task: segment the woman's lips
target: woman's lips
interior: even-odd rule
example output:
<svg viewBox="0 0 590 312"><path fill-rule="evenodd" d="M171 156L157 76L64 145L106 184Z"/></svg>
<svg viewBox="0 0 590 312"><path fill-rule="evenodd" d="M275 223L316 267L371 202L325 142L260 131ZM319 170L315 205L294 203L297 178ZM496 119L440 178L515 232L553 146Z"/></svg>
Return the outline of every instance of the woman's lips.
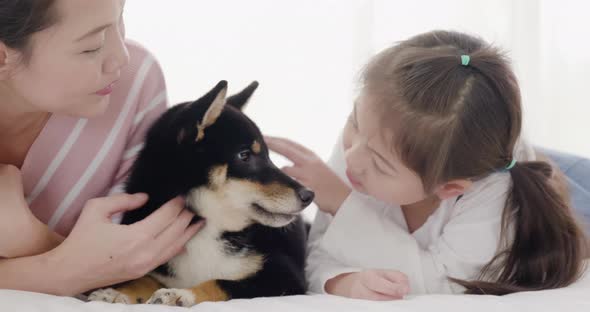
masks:
<svg viewBox="0 0 590 312"><path fill-rule="evenodd" d="M112 93L114 85L115 85L116 81L114 81L104 88L96 92L97 95L104 96L108 95L111 93Z"/></svg>

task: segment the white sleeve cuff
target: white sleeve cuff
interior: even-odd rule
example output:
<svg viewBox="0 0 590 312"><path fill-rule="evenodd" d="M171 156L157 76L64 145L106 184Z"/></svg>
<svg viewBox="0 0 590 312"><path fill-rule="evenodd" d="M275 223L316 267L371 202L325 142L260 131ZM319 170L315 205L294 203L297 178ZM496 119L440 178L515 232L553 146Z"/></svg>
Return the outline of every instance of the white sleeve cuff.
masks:
<svg viewBox="0 0 590 312"><path fill-rule="evenodd" d="M333 258L352 267L365 267L369 269L387 269L400 271L409 277L411 294L421 294L426 293L422 264L422 251L414 237L401 227L392 222L384 222L384 215L389 207L363 194L352 192L339 209L320 243L320 247ZM366 233L370 233L374 240L368 241Z"/></svg>

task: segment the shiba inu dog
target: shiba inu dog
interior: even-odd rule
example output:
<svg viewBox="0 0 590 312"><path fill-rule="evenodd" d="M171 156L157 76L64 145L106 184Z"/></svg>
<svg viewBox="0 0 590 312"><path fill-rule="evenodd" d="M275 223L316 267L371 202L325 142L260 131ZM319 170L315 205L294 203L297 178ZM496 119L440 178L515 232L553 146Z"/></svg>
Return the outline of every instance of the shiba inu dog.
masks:
<svg viewBox="0 0 590 312"><path fill-rule="evenodd" d="M131 224L143 219L169 200L179 195L185 197L185 207L196 214L195 219L206 218L206 225L186 245L186 252L178 255L143 278L93 292L88 299L112 302L160 304L190 306L205 301L218 301L241 298L303 294L307 288L304 274L306 227L299 214L314 198L314 193L286 175L270 161L269 152L258 127L241 111L259 84L255 81L238 94L226 98L227 82L221 81L210 91L198 100L173 106L155 122L148 132L143 148L139 154L126 185L127 193L146 192L150 200L142 207L124 214L122 224Z"/></svg>

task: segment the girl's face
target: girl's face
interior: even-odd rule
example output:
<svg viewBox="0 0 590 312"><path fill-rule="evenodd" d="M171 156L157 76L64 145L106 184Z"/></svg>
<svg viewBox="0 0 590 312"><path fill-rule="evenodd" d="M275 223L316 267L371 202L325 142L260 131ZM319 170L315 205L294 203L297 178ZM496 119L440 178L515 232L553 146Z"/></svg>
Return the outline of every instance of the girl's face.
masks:
<svg viewBox="0 0 590 312"><path fill-rule="evenodd" d="M20 110L32 112L40 111L66 114L81 117L91 117L103 113L107 108L111 91L120 75L120 71L128 62L129 56L124 44L124 27L122 16L124 0L57 0L54 5L57 22L50 27L33 35L30 41L31 55L28 62L18 61L22 56L16 51L10 51L6 61L16 63L5 80L0 82L1 93L9 92L11 96L20 98L26 107L19 107Z"/></svg>
<svg viewBox="0 0 590 312"><path fill-rule="evenodd" d="M367 194L387 203L399 205L406 205L418 202L426 198L422 182L419 176L413 171L404 165L390 147L391 138L396 135L389 130L379 127L381 120L377 111L371 108L370 98L362 93L355 103L354 108L348 120L344 130L343 139L347 169L347 175L355 190Z"/></svg>

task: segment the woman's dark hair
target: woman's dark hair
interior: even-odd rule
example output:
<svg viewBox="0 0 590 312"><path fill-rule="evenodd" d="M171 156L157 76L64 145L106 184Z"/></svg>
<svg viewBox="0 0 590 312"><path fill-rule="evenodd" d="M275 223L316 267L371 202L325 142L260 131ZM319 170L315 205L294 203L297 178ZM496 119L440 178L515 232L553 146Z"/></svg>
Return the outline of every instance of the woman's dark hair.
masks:
<svg viewBox="0 0 590 312"><path fill-rule="evenodd" d="M56 17L52 9L55 0L0 0L0 41L10 48L21 51L26 59L29 55L29 41L31 36L35 33L51 26L56 21Z"/></svg>
<svg viewBox="0 0 590 312"><path fill-rule="evenodd" d="M513 153L521 132L522 118L521 98L517 80L504 53L481 39L463 33L447 31L434 31L415 36L381 52L366 67L363 77L363 86L369 94L376 95L375 101L383 111L381 124L394 130L392 147L404 163L421 177L426 191L432 191L435 186L457 179L481 179L508 166L514 158ZM566 196L558 191L553 182L555 174L548 162L520 160L510 171L512 181L503 213L502 241L507 243L483 269L476 280L470 281L451 279L466 288L467 293L493 294L500 295L514 292L562 287L573 283L583 271L587 245L583 232L574 218ZM471 56L467 66L462 65L462 55Z"/></svg>

